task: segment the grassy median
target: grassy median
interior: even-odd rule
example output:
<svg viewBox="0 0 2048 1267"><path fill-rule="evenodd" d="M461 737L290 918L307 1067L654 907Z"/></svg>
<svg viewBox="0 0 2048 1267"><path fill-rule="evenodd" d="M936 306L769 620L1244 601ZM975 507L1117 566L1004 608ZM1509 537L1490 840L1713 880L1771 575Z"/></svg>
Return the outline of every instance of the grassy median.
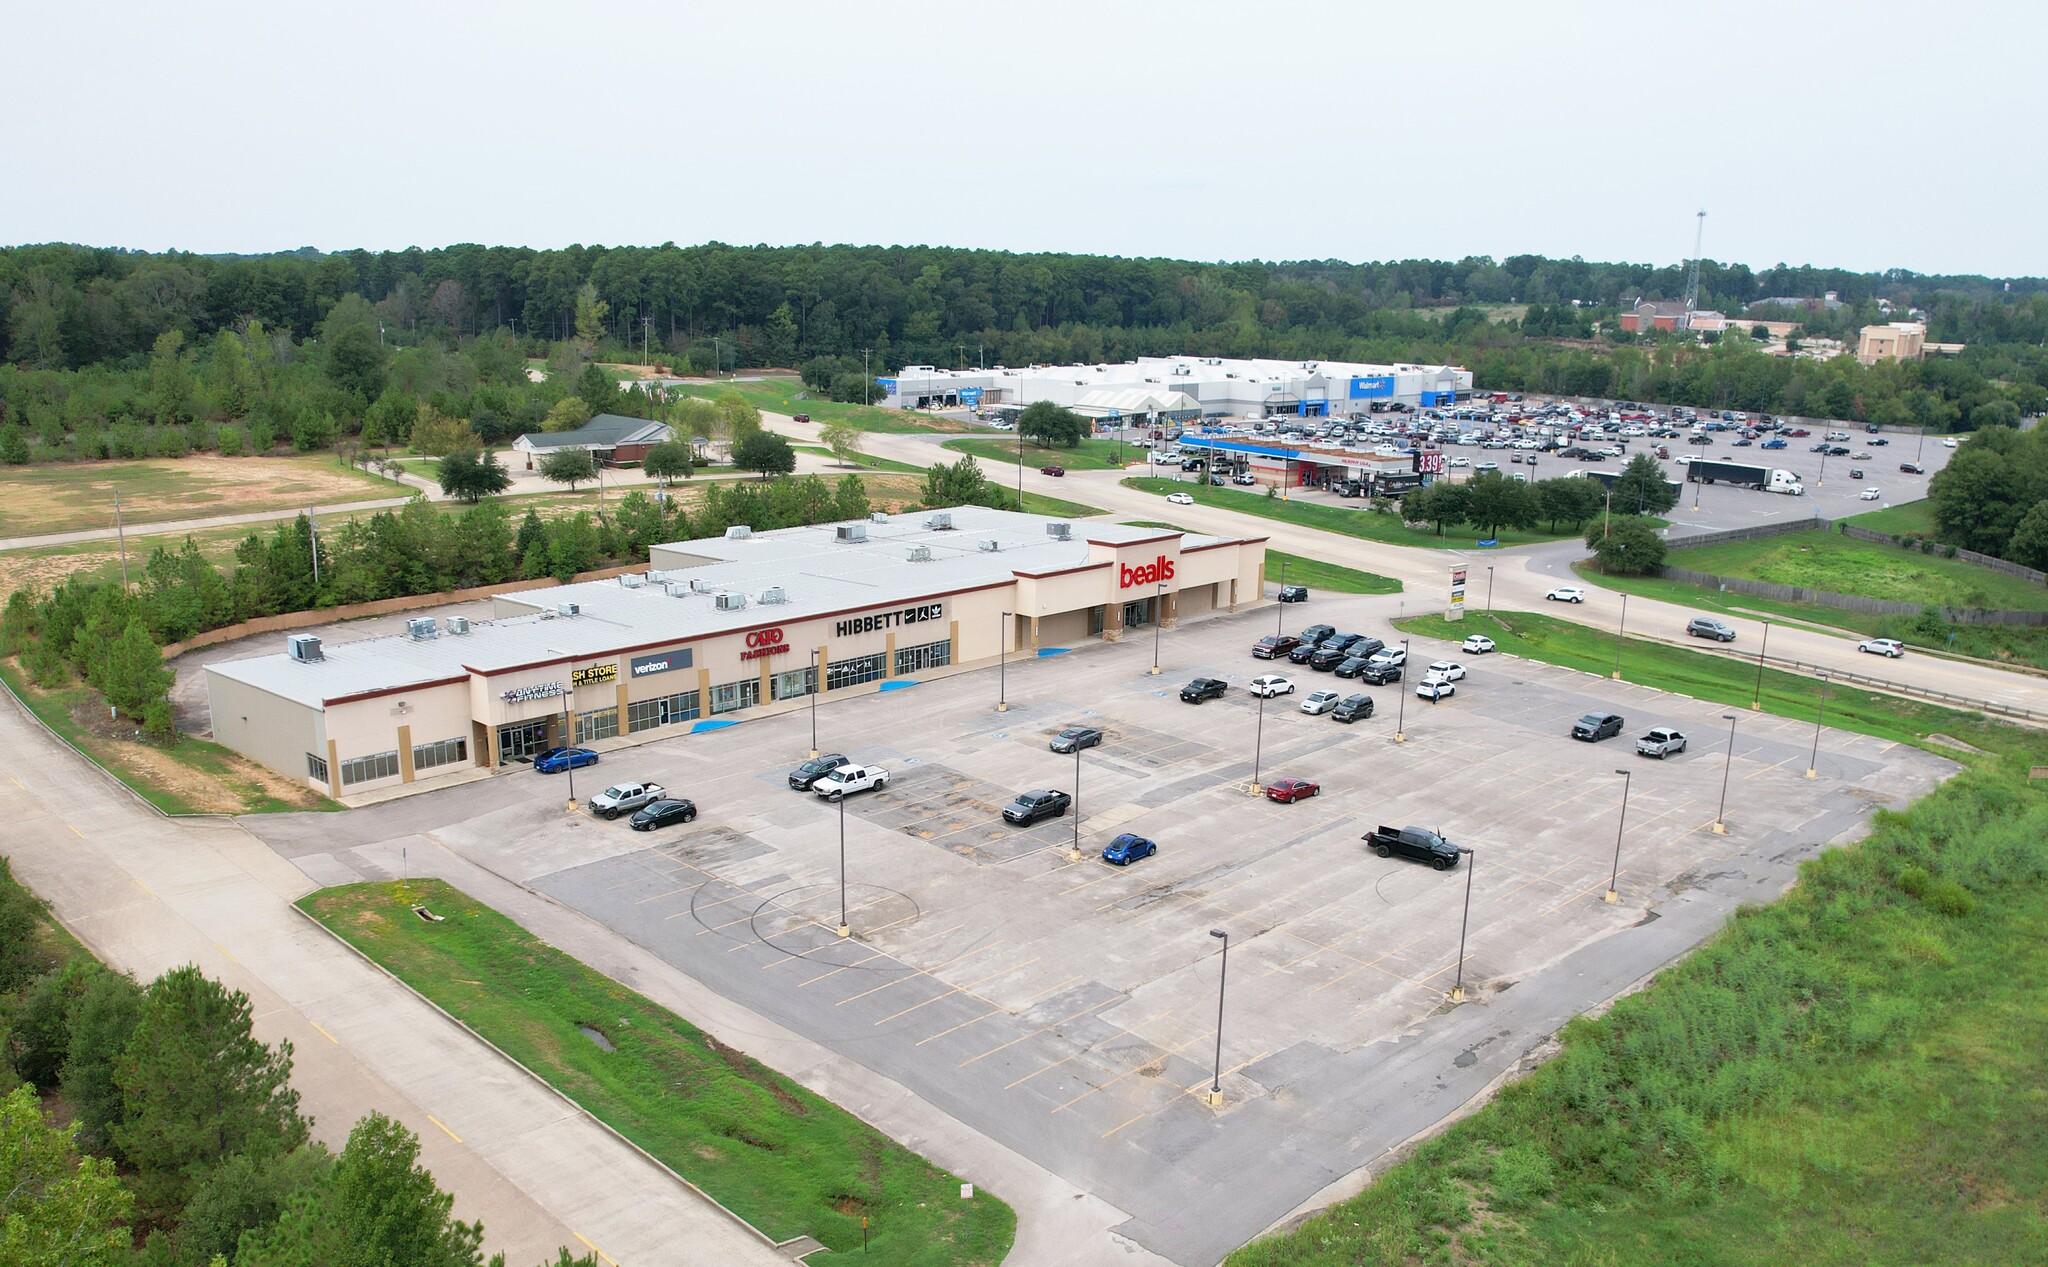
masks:
<svg viewBox="0 0 2048 1267"><path fill-rule="evenodd" d="M1809 861L1785 898L1741 911L1708 943L1600 1017L1570 1022L1558 1055L1475 1114L1383 1169L1363 1193L1230 1257L1230 1267L1451 1264L2003 1264L2048 1261L2048 1094L2040 1075L2048 1040L2048 843L2048 782L2028 775L2048 762L2048 734L1910 702L1842 690L1830 694L1828 723L1913 741L1937 732L1968 739L1981 753L1944 752L1969 768L1905 811L1877 813L1869 839ZM1402 621L1408 631L1452 638L1486 632L1505 650L1600 673L1612 669L1613 651L1581 628L1538 615ZM1621 654L1628 680L1746 705L1755 667L1687 649L1630 643ZM1766 672L1765 708L1810 718L1812 686Z"/></svg>
<svg viewBox="0 0 2048 1267"><path fill-rule="evenodd" d="M1440 537L1430 528L1409 526L1396 514L1373 511L1364 500L1338 505L1285 498L1228 487L1211 486L1192 477L1185 481L1136 475L1120 481L1127 487L1158 494L1188 493L1200 504L1388 544L1440 549L1473 548L1477 534L1467 524ZM1506 528L1498 533L1497 544L1506 547L1577 537L1577 531L1553 533ZM1661 528L1665 521L1646 517L1646 521Z"/></svg>
<svg viewBox="0 0 2048 1267"><path fill-rule="evenodd" d="M865 1217L871 1246L858 1261L921 1267L980 1267L1001 1262L1014 1238L1015 1215L1005 1203L983 1191L963 1201L958 1180L831 1103L538 939L496 911L437 880L359 884L321 890L298 903L329 929L777 1241L809 1234L837 1252L861 1253ZM444 918L431 924L412 914L417 901ZM585 1030L599 1033L615 1050L604 1050Z"/></svg>

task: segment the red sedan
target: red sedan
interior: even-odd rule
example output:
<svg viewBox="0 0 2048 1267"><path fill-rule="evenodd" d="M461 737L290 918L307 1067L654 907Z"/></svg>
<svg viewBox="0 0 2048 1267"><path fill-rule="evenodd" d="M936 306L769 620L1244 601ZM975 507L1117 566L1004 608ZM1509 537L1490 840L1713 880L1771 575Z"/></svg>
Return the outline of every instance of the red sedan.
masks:
<svg viewBox="0 0 2048 1267"><path fill-rule="evenodd" d="M1041 467L1041 473L1050 476L1064 476L1065 472L1063 466L1053 465Z"/></svg>
<svg viewBox="0 0 2048 1267"><path fill-rule="evenodd" d="M1266 786L1265 793L1268 799L1283 803L1290 803L1318 795L1320 791L1320 785L1312 781L1299 779L1281 779L1273 781Z"/></svg>

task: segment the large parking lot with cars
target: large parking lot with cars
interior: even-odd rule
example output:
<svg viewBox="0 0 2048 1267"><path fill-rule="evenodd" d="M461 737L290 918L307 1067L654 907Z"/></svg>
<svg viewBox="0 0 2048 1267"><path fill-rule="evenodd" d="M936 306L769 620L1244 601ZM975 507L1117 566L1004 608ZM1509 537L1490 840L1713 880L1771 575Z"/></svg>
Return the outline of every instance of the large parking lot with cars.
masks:
<svg viewBox="0 0 2048 1267"><path fill-rule="evenodd" d="M393 877L443 848L583 914L723 995L876 1072L1130 1217L1119 1232L1177 1263L1209 1264L1322 1189L1454 1111L1572 1015L1609 997L1709 934L1737 904L1777 893L1799 860L1934 785L1951 767L1924 752L1842 732L1820 733L1817 780L1806 780L1812 726L1742 710L1730 752L1723 707L1510 657L1415 642L1416 664L1453 660L1466 670L1455 694L1431 704L1408 680L1373 686L1250 653L1260 636L1322 622L1385 640L1397 599L1315 597L1164 632L1157 677L1149 638L1009 663L1006 711L996 711L996 673L969 673L825 704L818 713L820 748L889 772L885 783L834 802L789 785L810 749L802 712L633 747L574 775L584 797L613 782L657 782L700 816L650 833L563 808L568 777L522 771L348 813L254 818L249 827L320 882ZM1448 869L1370 849L1361 836L1380 826L1422 826L1473 852ZM1339 688L1375 699L1373 714L1348 726L1299 708L1309 692ZM1029 789L1074 795L1073 811L1014 826L1001 811ZM1626 717L1616 738L1573 743L1573 721L1593 711ZM1253 794L1257 780L1312 779L1320 793L1288 804ZM1126 832L1159 843L1156 855L1105 866L1102 848ZM1636 738L1661 725L1691 738L1662 761L1637 755ZM1103 742L1066 755L1050 742L1070 726L1100 728ZM1297 690L1259 703L1246 687L1267 673L1291 677ZM1197 677L1223 681L1221 698L1183 704L1179 690ZM1625 783L1629 793L1615 904L1606 903ZM1211 929L1231 935L1218 1062L1219 945ZM1470 929L1461 966L1458 934L1470 876ZM1472 1004L1446 1003L1460 973ZM1713 833L1725 779L1727 835ZM1221 1106L1207 1099L1220 1062Z"/></svg>

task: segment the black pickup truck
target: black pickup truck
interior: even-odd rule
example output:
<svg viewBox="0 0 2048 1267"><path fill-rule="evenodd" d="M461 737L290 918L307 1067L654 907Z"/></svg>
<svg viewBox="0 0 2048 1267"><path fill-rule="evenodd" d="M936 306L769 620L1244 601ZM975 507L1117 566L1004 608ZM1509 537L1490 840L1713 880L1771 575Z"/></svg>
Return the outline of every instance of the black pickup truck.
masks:
<svg viewBox="0 0 2048 1267"><path fill-rule="evenodd" d="M1416 826L1396 828L1382 825L1362 837L1380 857L1389 857L1396 854L1428 862L1437 870L1449 870L1457 865L1460 850L1435 832Z"/></svg>

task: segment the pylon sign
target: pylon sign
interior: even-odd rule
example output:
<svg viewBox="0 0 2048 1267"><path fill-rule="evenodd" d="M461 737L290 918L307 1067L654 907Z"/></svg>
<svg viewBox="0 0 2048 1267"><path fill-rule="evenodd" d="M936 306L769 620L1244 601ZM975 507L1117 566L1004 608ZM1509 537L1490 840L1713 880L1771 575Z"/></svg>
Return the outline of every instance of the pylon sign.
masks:
<svg viewBox="0 0 2048 1267"><path fill-rule="evenodd" d="M1463 619L1467 573L1467 568L1455 568L1451 570L1450 602L1446 615L1449 620L1455 621Z"/></svg>

